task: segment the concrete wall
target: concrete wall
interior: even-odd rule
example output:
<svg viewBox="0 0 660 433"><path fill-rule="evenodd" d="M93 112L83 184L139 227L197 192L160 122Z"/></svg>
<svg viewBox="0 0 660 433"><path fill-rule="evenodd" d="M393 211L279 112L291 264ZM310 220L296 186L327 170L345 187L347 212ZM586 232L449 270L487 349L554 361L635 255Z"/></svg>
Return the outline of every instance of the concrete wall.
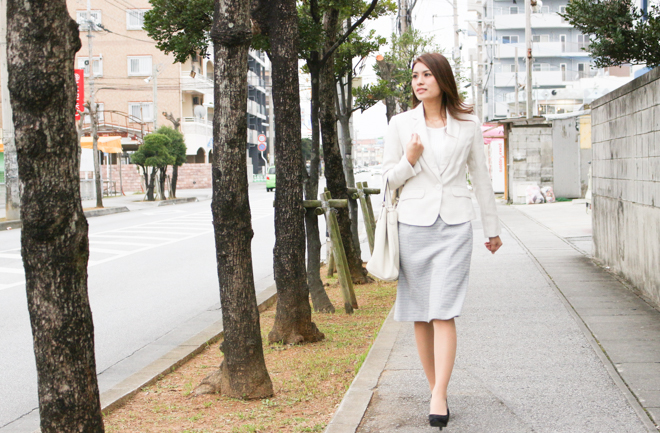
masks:
<svg viewBox="0 0 660 433"><path fill-rule="evenodd" d="M526 190L529 185L552 186L553 182L553 149L551 124L524 126L512 126L508 136L508 170L510 193L510 197L513 203L526 203Z"/></svg>
<svg viewBox="0 0 660 433"><path fill-rule="evenodd" d="M202 164L184 164L178 168L177 190L182 189L211 188L212 184L211 164L206 163ZM122 180L124 192L128 192L143 191L142 184L143 176L136 165L132 164L124 164L122 167ZM112 180L116 181L116 186L119 191L119 165L111 165L111 174ZM108 180L106 168L105 164L102 168L102 175L104 180ZM168 167L167 175L171 177L171 172L172 168ZM81 179L85 179L85 173L81 171ZM87 177L92 180L92 173L88 173Z"/></svg>
<svg viewBox="0 0 660 433"><path fill-rule="evenodd" d="M660 205L660 67L597 100L592 105L593 175L593 234L595 255L613 269L629 280L641 291L655 302L660 304Z"/></svg>

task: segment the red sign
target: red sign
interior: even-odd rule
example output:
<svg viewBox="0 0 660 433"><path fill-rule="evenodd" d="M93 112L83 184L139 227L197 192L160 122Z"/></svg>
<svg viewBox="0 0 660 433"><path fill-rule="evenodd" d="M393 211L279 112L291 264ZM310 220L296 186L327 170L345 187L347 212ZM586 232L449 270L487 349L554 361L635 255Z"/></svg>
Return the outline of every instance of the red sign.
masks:
<svg viewBox="0 0 660 433"><path fill-rule="evenodd" d="M258 137L258 142L265 142L266 140L266 136L264 134L260 134Z"/></svg>
<svg viewBox="0 0 660 433"><path fill-rule="evenodd" d="M76 108L75 119L80 121L80 116L79 112L84 112L84 69L74 69L74 73L75 77L77 91Z"/></svg>

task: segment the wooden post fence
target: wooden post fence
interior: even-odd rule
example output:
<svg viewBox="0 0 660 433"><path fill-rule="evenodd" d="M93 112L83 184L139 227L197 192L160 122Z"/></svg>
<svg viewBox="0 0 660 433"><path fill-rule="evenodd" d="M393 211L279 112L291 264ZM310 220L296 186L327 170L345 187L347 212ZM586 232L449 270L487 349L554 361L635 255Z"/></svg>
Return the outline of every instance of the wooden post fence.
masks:
<svg viewBox="0 0 660 433"><path fill-rule="evenodd" d="M348 188L349 195L350 193L353 199L360 201L365 228L371 253L373 253L375 234L375 219L371 200L369 196L375 194L380 194L380 189L376 188L368 188L367 182L356 182L356 188Z"/></svg>
<svg viewBox="0 0 660 433"><path fill-rule="evenodd" d="M337 208L344 208L348 206L348 200L337 200L331 198L330 192L327 191L320 195L321 200L304 200L303 204L305 208L313 208L316 215L325 215L326 219L326 225L330 234L332 243L331 251L335 261L345 306L345 310L348 314L352 314L354 309L358 308L357 300L355 294L345 252L341 238L337 218L335 213Z"/></svg>

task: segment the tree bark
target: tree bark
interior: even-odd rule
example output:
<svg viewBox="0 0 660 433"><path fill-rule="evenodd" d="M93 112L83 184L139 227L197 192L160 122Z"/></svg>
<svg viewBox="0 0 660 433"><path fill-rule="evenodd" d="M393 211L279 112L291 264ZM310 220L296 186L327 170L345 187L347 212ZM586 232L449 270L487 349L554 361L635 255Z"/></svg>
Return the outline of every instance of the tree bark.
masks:
<svg viewBox="0 0 660 433"><path fill-rule="evenodd" d="M77 23L71 19L65 0L36 1L32 0L8 0L8 74L14 123L18 163L24 188L21 203L23 226L21 235L23 263L25 268L27 299L33 337L38 379L39 408L42 433L104 432L97 381L94 348L94 330L87 289L88 227L81 205L78 164L78 143L74 117L76 94L74 75L74 56L81 46Z"/></svg>
<svg viewBox="0 0 660 433"><path fill-rule="evenodd" d="M176 198L176 185L178 177L178 166L174 165L172 169L172 175L170 187L170 198Z"/></svg>
<svg viewBox="0 0 660 433"><path fill-rule="evenodd" d="M217 106L214 115L214 159L212 167L213 193L212 208L224 332L225 336L220 348L225 355L220 369L206 378L197 389L197 393L218 392L226 396L245 399L265 398L273 395L273 387L265 365L254 282L251 252L251 242L253 235L248 193L245 138L247 134L247 59L251 38L250 1L216 0L213 27L211 32L214 48L214 99Z"/></svg>
<svg viewBox="0 0 660 433"><path fill-rule="evenodd" d="M343 81L343 77L339 77L338 82L340 89L340 93L336 95L335 100L337 104L337 115L342 131L342 140L344 151L344 169L347 185L355 189L354 164L353 166L352 149L353 145L350 130L350 120L353 112L352 97L352 84L353 74L351 68L346 75L346 85ZM354 199L349 199L349 210L351 222L351 231L356 254L361 257L361 250L359 238L358 209L358 201ZM348 26L350 26L350 20L348 20Z"/></svg>
<svg viewBox="0 0 660 433"><path fill-rule="evenodd" d="M311 208L305 212L305 224L307 244L307 277L308 285L315 311L334 313L335 309L325 290L320 274L321 252L321 246L318 217ZM320 160L320 142L319 107L319 81L320 75L319 52L312 52L311 57L307 63L310 70L311 82L311 112L312 138L310 168L310 172L305 185L305 199L310 200L319 200L318 191Z"/></svg>
<svg viewBox="0 0 660 433"><path fill-rule="evenodd" d="M159 192L161 197L159 198L162 200L166 200L165 189L166 178L166 174L167 166L163 167L158 168L160 181L159 184Z"/></svg>
<svg viewBox="0 0 660 433"><path fill-rule="evenodd" d="M337 139L335 105L336 87L334 73L334 62L332 54L321 70L320 83L320 103L319 110L327 187L334 199L349 199L343 166L343 162ZM338 209L337 218L352 279L357 284L367 283L369 279L366 270L362 265L361 257L355 251L351 228L351 223L348 208ZM326 33L326 52L335 42L339 13L338 9L330 8L324 15L324 29Z"/></svg>
<svg viewBox="0 0 660 433"><path fill-rule="evenodd" d="M153 201L155 200L154 195L155 184L156 172L157 171L156 167L152 167L150 175L149 174L147 185L146 184L147 190L147 201ZM148 167L145 166L145 180L147 177Z"/></svg>
<svg viewBox="0 0 660 433"><path fill-rule="evenodd" d="M303 169L300 124L300 104L298 72L298 21L296 0L262 1L262 13L255 14L262 30L269 35L271 49L269 56L272 63L272 90L275 121L275 149L277 184L277 192L275 196L275 229L276 241L274 251L274 275L277 287L278 299L274 326L268 337L269 341L290 344L319 341L325 337L312 321L305 267L305 243L303 195Z"/></svg>

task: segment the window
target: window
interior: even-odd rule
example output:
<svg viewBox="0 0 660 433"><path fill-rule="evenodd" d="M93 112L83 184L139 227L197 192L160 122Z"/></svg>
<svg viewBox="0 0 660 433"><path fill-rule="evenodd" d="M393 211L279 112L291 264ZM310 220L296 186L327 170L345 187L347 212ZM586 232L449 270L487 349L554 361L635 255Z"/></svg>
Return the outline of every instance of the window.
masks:
<svg viewBox="0 0 660 433"><path fill-rule="evenodd" d="M518 43L519 41L519 37L516 35L511 35L509 36L502 36L502 43L505 44L514 43Z"/></svg>
<svg viewBox="0 0 660 433"><path fill-rule="evenodd" d="M128 64L128 76L148 76L152 75L152 56L127 56Z"/></svg>
<svg viewBox="0 0 660 433"><path fill-rule="evenodd" d="M134 103L129 103L128 113L131 117L128 121L138 121L149 122L153 121L153 103L149 102L138 102Z"/></svg>
<svg viewBox="0 0 660 433"><path fill-rule="evenodd" d="M533 35L532 38L532 42L538 43L539 42L549 42L549 35L545 34L546 35Z"/></svg>
<svg viewBox="0 0 660 433"><path fill-rule="evenodd" d="M579 63L577 64L578 70L578 78L585 78L589 77L590 66L592 66L588 63Z"/></svg>
<svg viewBox="0 0 660 433"><path fill-rule="evenodd" d="M96 56L93 60L93 65L94 77L98 77L103 75L103 63L102 58ZM87 77L89 76L89 64L88 57L78 57L78 69L84 69L84 76Z"/></svg>
<svg viewBox="0 0 660 433"><path fill-rule="evenodd" d="M565 5L563 6L559 6L559 13L564 14L566 13L566 7Z"/></svg>
<svg viewBox="0 0 660 433"><path fill-rule="evenodd" d="M87 10L83 11L76 11L76 20L79 26L79 30L84 31L88 31L88 25ZM94 25L92 27L92 31L99 31L100 29L98 25L102 24L101 18L102 14L100 10L91 10L91 20Z"/></svg>
<svg viewBox="0 0 660 433"><path fill-rule="evenodd" d="M531 66L533 66L533 71L549 71L551 67L550 64L546 63L535 63Z"/></svg>
<svg viewBox="0 0 660 433"><path fill-rule="evenodd" d="M561 48L562 52L566 52L567 51L566 46L567 39L566 35L560 35Z"/></svg>
<svg viewBox="0 0 660 433"><path fill-rule="evenodd" d="M519 10L517 6L513 6L509 8L509 10L510 14L518 14L519 12Z"/></svg>
<svg viewBox="0 0 660 433"><path fill-rule="evenodd" d="M548 14L550 11L549 6L542 6L540 12L540 13L544 14Z"/></svg>
<svg viewBox="0 0 660 433"><path fill-rule="evenodd" d="M560 65L560 69L562 78L562 81L567 81L567 64L563 63L561 64Z"/></svg>
<svg viewBox="0 0 660 433"><path fill-rule="evenodd" d="M589 44L589 40L587 36L582 34L579 34L578 36L577 34L578 50L582 50L584 47L585 49L587 48Z"/></svg>
<svg viewBox="0 0 660 433"><path fill-rule="evenodd" d="M515 73L516 71L516 66L517 65L513 64L511 65L510 66L510 72Z"/></svg>
<svg viewBox="0 0 660 433"><path fill-rule="evenodd" d="M144 23L144 13L149 9L130 9L126 11L127 23L127 30L142 30Z"/></svg>
<svg viewBox="0 0 660 433"><path fill-rule="evenodd" d="M98 120L99 123L103 123L104 119L104 103L96 103L97 106ZM84 123L88 123L87 124L91 123L89 114L88 114L86 115L85 116Z"/></svg>

